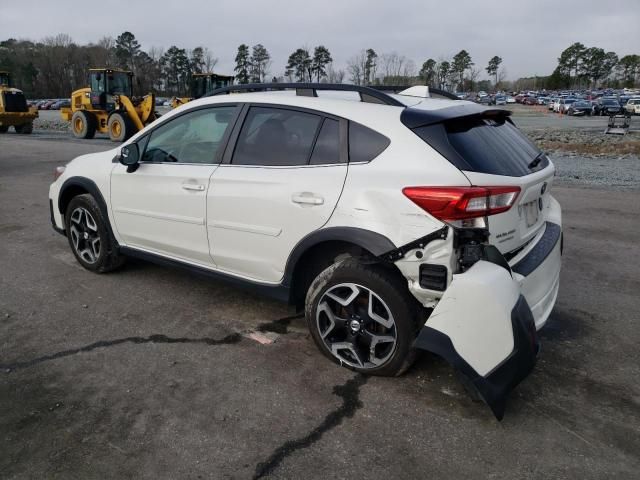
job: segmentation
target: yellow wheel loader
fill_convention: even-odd
[[[105,68],[89,69],[89,87],[79,89],[73,92],[71,98],[71,107],[61,109],[60,113],[63,120],[71,122],[71,131],[76,138],[93,138],[96,132],[108,134],[111,140],[115,142],[121,142],[126,140],[157,118],[155,111],[155,96],[151,93],[139,99],[134,98],[132,92],[132,73],[127,71]]]
[[[28,106],[24,95],[22,91],[10,86],[10,76],[8,72],[4,71],[0,71],[0,133],[6,133],[10,127],[13,127],[18,134],[31,134],[33,130],[33,120],[38,117],[38,112],[36,108]]]
[[[176,108],[194,99],[198,98],[215,89],[232,85],[234,80],[234,76],[227,76],[210,73],[192,74],[190,89],[191,97],[173,97],[170,102],[170,105],[172,109]]]

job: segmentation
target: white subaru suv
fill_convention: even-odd
[[[128,255],[175,265],[253,288],[304,309],[308,326],[320,351],[345,367],[369,374],[398,375],[408,368],[419,349],[442,356],[456,368],[468,389],[485,400],[499,419],[503,417],[506,394],[533,369],[538,349],[537,332],[547,321],[558,294],[562,244],[561,208],[550,192],[555,170],[551,162],[512,123],[509,112],[447,97],[446,93],[415,86],[396,95],[358,86],[315,84],[263,84],[226,87],[165,114],[117,149],[81,156],[60,168],[49,192],[52,226],[67,237],[77,261],[88,270],[101,273],[117,269]]]

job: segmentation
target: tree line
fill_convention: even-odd
[[[263,44],[249,45],[243,43],[237,48],[234,72],[236,83],[263,82],[322,82],[339,83],[348,82],[358,85],[403,85],[424,84],[451,91],[587,88],[606,86],[617,88],[640,85],[640,55],[626,55],[620,58],[615,52],[607,52],[597,47],[589,47],[577,42],[562,51],[552,75],[521,78],[512,82],[508,81],[502,58],[496,55],[477,66],[468,51],[463,49],[451,57],[429,58],[418,68],[413,60],[396,52],[377,52],[372,48],[364,49],[348,59],[344,68],[335,68],[330,50],[324,44],[311,48],[304,46],[295,49],[289,56],[283,72],[272,71],[272,56]],[[0,41],[0,70],[10,70],[15,83],[31,98],[68,97],[71,91],[87,85],[87,69],[94,67],[110,67],[130,70],[135,74],[134,93],[138,95],[154,90],[157,94],[187,96],[192,74],[214,71],[218,58],[206,47],[183,48],[173,45],[166,50],[154,46],[145,52],[132,32],[124,32],[116,38],[104,37],[94,44],[78,45],[66,33],[46,38],[39,42],[11,39]]]
[[[116,38],[104,37],[97,42],[86,45],[77,45],[67,33],[45,38],[39,42],[11,39],[0,41],[0,70],[7,70],[11,72],[14,84],[24,90],[26,95],[31,98],[68,98],[73,90],[87,86],[87,73],[89,68],[102,67],[119,68],[132,71],[134,75],[134,94],[139,95],[152,91],[168,95],[188,95],[191,74],[213,71],[218,60],[208,48],[199,45],[190,50],[173,45],[166,50],[155,47],[145,51],[131,32],[124,32]]]

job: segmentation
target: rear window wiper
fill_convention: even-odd
[[[541,152],[529,163],[528,168],[532,170],[533,169],[537,167],[542,160],[542,158],[544,154],[544,152]]]

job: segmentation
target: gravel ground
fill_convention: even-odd
[[[563,152],[553,152],[550,156],[557,169],[556,183],[570,185],[597,186],[606,186],[610,188],[635,189],[640,189],[640,157],[632,155],[626,155],[618,157],[595,156],[589,157]]]
[[[34,127],[36,130],[55,131],[69,131],[69,123],[64,121],[60,119],[51,118],[53,112],[47,112],[46,115],[42,112],[40,112],[40,116],[34,122]]]
[[[610,135],[604,135],[600,130],[596,131],[592,129],[532,129],[524,127],[521,129],[537,144],[544,150],[548,152],[557,169],[557,183],[570,185],[605,186],[614,188],[635,189],[640,189],[640,156],[636,153],[640,148],[640,132],[632,132],[624,136]]]

